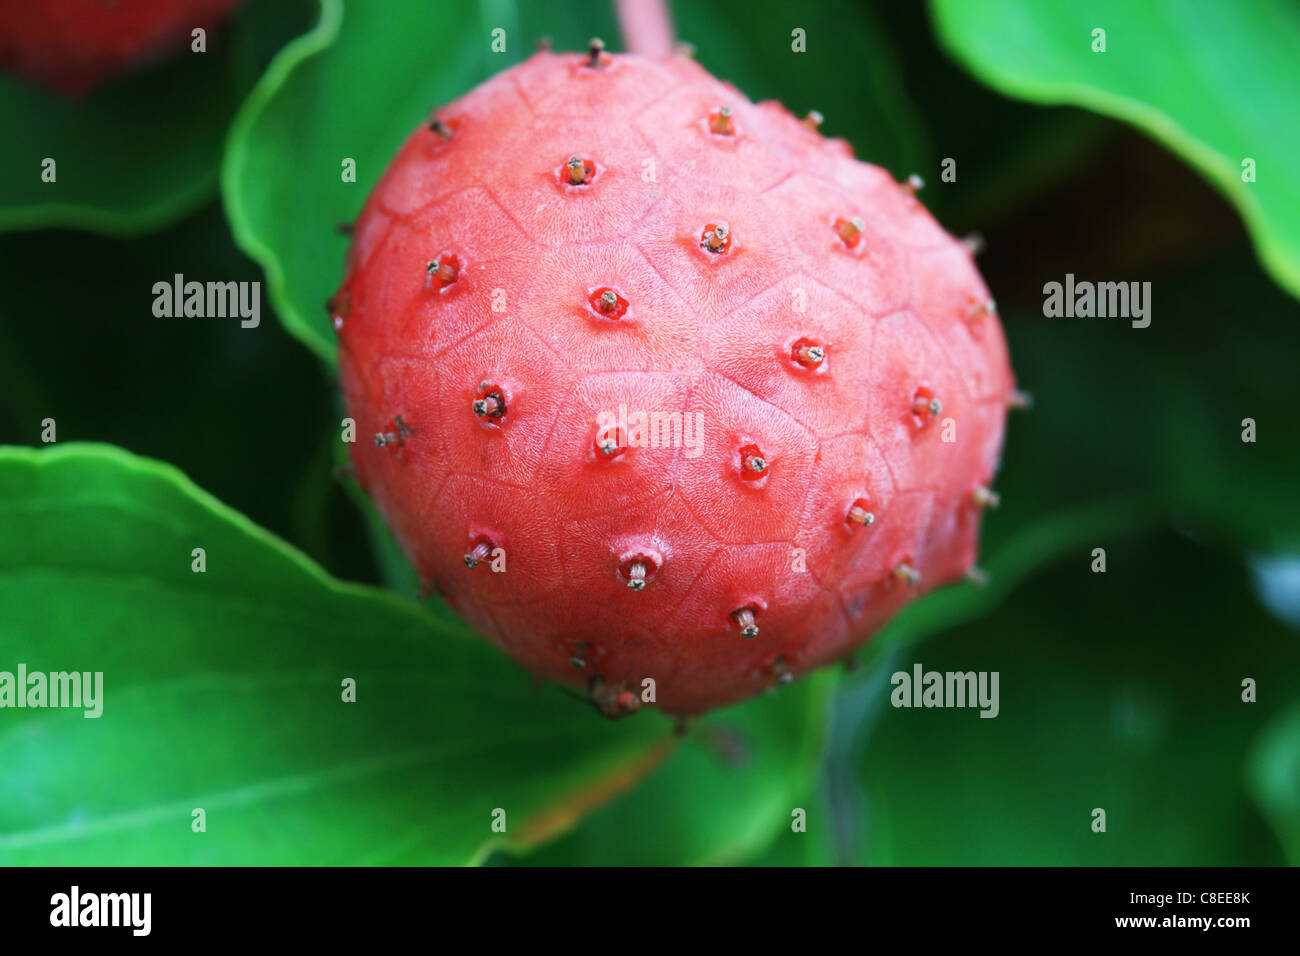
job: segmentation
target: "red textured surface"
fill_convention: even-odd
[[[456,133],[446,141],[424,127],[411,135],[369,198],[356,228],[335,310],[345,402],[361,436],[351,450],[358,474],[419,571],[472,625],[534,672],[584,687],[593,676],[636,689],[651,676],[664,711],[690,714],[738,700],[847,654],[916,594],[962,575],[975,557],[980,508],[972,496],[994,478],[1013,381],[997,316],[973,309],[990,298],[967,252],[884,170],[855,161],[848,146],[811,131],[775,103],[755,105],[690,61],[612,56],[592,70],[581,55],[540,53],[437,113]],[[637,411],[700,415],[700,449],[640,445],[599,460],[600,415]],[[427,282],[426,263],[451,252],[461,264],[456,281],[439,289]],[[482,538],[505,550],[505,574],[462,558]],[[556,173],[575,155],[595,162],[587,185],[567,186]],[[501,390],[506,412],[491,422],[472,410],[485,385]],[[399,449],[370,442],[397,414],[412,430]],[[627,563],[639,553],[655,558],[644,590],[627,587]],[[627,304],[615,321],[593,309],[593,293],[608,286]],[[729,226],[724,253],[706,251],[700,239],[711,223]],[[809,367],[793,357],[801,338],[823,345],[824,360]],[[722,104],[732,107],[733,135],[711,133],[708,119]],[[746,475],[742,450],[753,445],[767,463],[762,476]],[[744,639],[733,611],[755,609],[758,637]],[[849,508],[865,499],[876,519],[866,528],[847,521]],[[843,221],[861,218],[857,242],[846,242]],[[898,565],[919,569],[920,584],[907,584]],[[917,397],[943,405],[936,416]],[[956,441],[941,440],[948,419]]]
[[[241,0],[0,0],[0,68],[70,95],[80,95],[129,66],[135,66],[189,47],[192,29],[203,28],[210,33]]]

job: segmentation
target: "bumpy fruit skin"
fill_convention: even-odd
[[[633,708],[615,692],[654,679],[657,707],[688,715],[736,701],[846,655],[916,594],[962,575],[973,564],[983,495],[996,470],[1013,382],[1002,331],[968,250],[938,227],[909,189],[771,102],[756,105],[691,62],[541,53],[479,86],[410,136],[369,198],[355,228],[342,286],[329,305],[339,338],[342,387],[361,439],[351,449],[357,473],[425,581],[488,638],[538,674],[588,688],[602,711]],[[617,431],[608,456],[599,443],[622,406],[632,413],[682,414],[700,429],[665,443]],[[489,554],[504,555],[505,573],[492,571]],[[646,584],[630,586],[640,556]]]
[[[79,96],[128,67],[139,66],[188,47],[193,28],[214,29],[241,0],[0,0],[0,68],[72,96]]]

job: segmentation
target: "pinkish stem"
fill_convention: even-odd
[[[625,45],[629,52],[646,57],[667,57],[673,54],[675,46],[674,31],[666,0],[616,0],[616,10]]]

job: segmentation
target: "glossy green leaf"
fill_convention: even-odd
[[[336,344],[323,305],[339,284],[346,241],[337,234],[337,223],[353,219],[401,142],[435,106],[457,98],[494,73],[527,57],[537,37],[548,36],[557,48],[576,48],[598,34],[618,49],[608,5],[572,2],[546,5],[485,0],[440,7],[436,16],[420,0],[394,0],[383,5],[324,0],[322,19],[314,32],[285,48],[248,101],[234,126],[222,178],[226,207],[237,242],[265,268],[272,302],[291,332],[322,358],[333,359]],[[815,107],[832,116],[827,131],[861,138],[860,154],[882,163],[908,168],[919,153],[915,128],[899,101],[892,67],[868,18],[857,10],[811,12],[812,40],[823,56],[857,57],[855,85],[845,86],[824,72],[810,68],[811,55],[791,52],[790,29],[775,20],[765,26],[750,5],[682,5],[677,9],[679,34],[698,43],[700,63],[740,82],[750,96],[779,96],[800,110]],[[346,157],[356,160],[356,182],[342,182],[341,163]],[[506,51],[492,52],[492,30],[506,30]],[[783,63],[775,73],[757,64]]]
[[[1050,4],[1025,0],[931,0],[931,10],[942,43],[975,75],[1005,94],[1041,103],[1078,105],[1134,124],[1193,164],[1237,207],[1251,232],[1261,261],[1283,287],[1300,297],[1300,125],[1295,122],[1295,90],[1300,87],[1300,6],[1286,0],[1224,3],[1213,0],[1059,0]],[[1093,52],[1095,29],[1105,30],[1105,52]],[[1244,161],[1254,160],[1255,182],[1243,181]]]
[[[340,415],[330,414],[337,387],[320,363],[289,336],[264,306],[257,328],[243,328],[239,318],[153,316],[153,284],[179,273],[191,279],[260,283],[260,270],[235,248],[219,207],[210,204],[200,213],[155,233],[118,239],[62,230],[0,235],[5,291],[0,307],[0,444],[40,444],[45,418],[55,419],[59,441],[104,441],[176,465],[204,489],[266,529],[292,542],[338,577],[359,581],[376,577],[363,525],[320,449],[340,447]],[[231,467],[231,461],[256,462],[256,467]],[[76,282],[68,281],[69,263],[75,263]]]
[[[0,115],[4,115],[6,147],[0,153],[0,230],[61,226],[114,234],[137,233],[164,225],[198,206],[214,194],[228,126],[271,53],[305,27],[316,6],[308,0],[253,0],[235,13],[220,33],[213,33],[207,53],[197,54],[184,50],[153,67],[110,80],[84,98],[71,99],[6,74],[0,74]],[[46,157],[55,160],[57,179],[51,183],[42,181],[42,165]]]
[[[266,271],[270,299],[289,330],[322,358],[333,359],[335,344],[323,304],[338,284],[346,243],[336,225],[353,219],[401,141],[436,104],[455,98],[484,73],[491,38],[478,2],[449,5],[434,11],[426,4],[405,0],[380,5],[323,0],[321,19],[316,28],[281,51],[241,111],[234,125],[222,175],[226,208],[236,240]],[[357,182],[344,182],[341,173],[344,159],[355,159]]]
[[[524,863],[546,865],[725,865],[746,862],[796,823],[815,833],[828,829],[828,819],[814,800],[813,787],[826,739],[836,673],[825,669],[794,684],[696,721],[672,758],[630,792],[590,815],[570,836],[523,859]]]
[[[103,672],[102,716],[87,719],[79,709],[0,709],[0,864],[360,864],[472,862],[498,845],[521,845],[550,838],[653,767],[671,748],[668,721],[655,714],[610,724],[554,688],[540,688],[491,647],[390,594],[331,580],[314,564],[200,491],[172,469],[107,446],[71,445],[44,450],[0,449],[0,671]],[[356,703],[342,702],[342,681],[356,680]],[[206,832],[192,832],[192,810],[206,810]],[[206,572],[192,570],[194,548],[204,548]],[[496,810],[505,811],[506,833],[491,829]]]
[[[903,648],[877,670],[871,706],[876,710],[866,747],[857,755],[858,783],[865,796],[865,825],[856,850],[861,862],[914,865],[1227,865],[1280,863],[1280,849],[1246,790],[1248,757],[1254,737],[1300,692],[1300,644],[1253,602],[1244,568],[1221,553],[1170,534],[1138,541],[1107,541],[1107,572],[1092,573],[1090,548],[1022,585],[996,614],[918,647]],[[926,671],[999,672],[998,716],[981,719],[978,709],[893,707],[890,675],[918,664]],[[1251,676],[1266,690],[1255,704],[1242,701],[1242,681]],[[1274,802],[1287,827],[1296,827],[1295,806]],[[1104,834],[1092,828],[1096,808],[1106,811]],[[1269,772],[1295,766],[1264,755]]]
[[[1115,125],[1106,119],[1081,109],[1047,109],[1001,96],[972,77],[939,48],[925,3],[878,4],[871,9],[880,21],[878,35],[887,44],[902,73],[895,86],[904,93],[926,126],[931,146],[925,159],[930,163],[903,172],[919,172],[925,179],[924,203],[940,223],[955,236],[975,231],[986,237],[1031,204],[1076,186],[1078,175],[1092,163]],[[944,159],[958,159],[957,178],[950,183],[942,176]],[[986,259],[979,264],[986,270],[990,267]]]

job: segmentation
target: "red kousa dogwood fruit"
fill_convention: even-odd
[[[734,702],[848,655],[908,601],[972,569],[982,509],[991,504],[1007,409],[1016,400],[1003,332],[969,248],[936,225],[908,183],[853,158],[850,148],[774,103],[755,104],[689,59],[611,55],[595,44],[587,55],[543,52],[482,84],[411,134],[369,197],[355,226],[342,284],[329,306],[339,341],[342,389],[362,437],[350,451],[358,475],[423,579],[487,638],[537,674],[583,687],[611,717],[648,703],[684,716]]]

